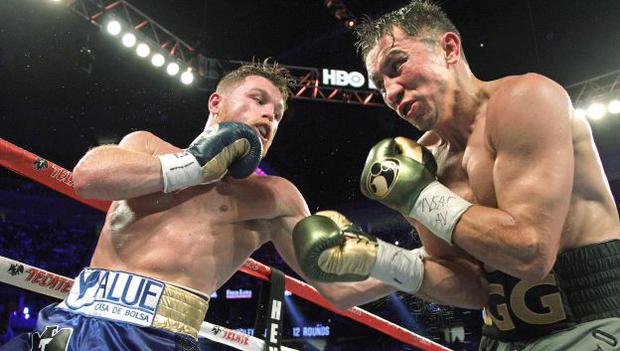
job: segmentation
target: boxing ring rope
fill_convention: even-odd
[[[107,212],[111,202],[99,200],[85,199],[76,194],[73,185],[72,175],[70,171],[0,138],[0,165],[15,172],[49,187],[91,207]],[[285,275],[285,289],[292,293],[340,315],[348,317],[371,328],[375,329],[400,341],[430,351],[451,351],[443,346],[382,318],[357,307],[353,307],[346,310],[341,310],[333,306],[317,292],[315,288],[306,283]],[[271,274],[271,268],[253,259],[249,258],[239,270],[245,273],[262,280],[268,281]],[[60,298],[65,298],[57,291],[54,296]]]

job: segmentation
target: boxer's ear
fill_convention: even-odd
[[[447,32],[442,35],[440,40],[440,44],[445,56],[446,62],[449,64],[455,64],[459,62],[461,58],[461,39],[456,33],[452,32]]]
[[[215,92],[210,95],[208,102],[208,108],[211,115],[218,115],[221,109],[222,99],[221,93]]]

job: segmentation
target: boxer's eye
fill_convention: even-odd
[[[407,60],[407,56],[402,53],[395,53],[389,55],[386,59],[384,65],[384,72],[387,76],[392,77],[398,76],[401,72],[402,66]]]
[[[389,73],[388,75],[392,77],[398,76],[401,72],[403,64],[407,61],[405,57],[398,57],[393,60],[390,65]]]

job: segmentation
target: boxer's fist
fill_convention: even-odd
[[[195,157],[202,169],[203,176],[202,183],[208,183],[220,179],[227,170],[233,178],[240,179],[245,178],[252,174],[259,164],[262,153],[262,145],[256,131],[248,125],[240,122],[222,122],[208,128],[195,139],[186,150]]]
[[[262,156],[262,145],[256,131],[248,125],[240,122],[222,122],[208,128],[195,139],[186,150],[177,153],[158,156],[162,166],[162,172],[164,180],[164,192],[171,192],[182,188],[200,184],[208,184],[220,180],[228,171],[232,177],[239,179],[247,177],[257,168]]]
[[[322,211],[299,222],[293,230],[293,242],[298,261],[303,272],[311,279],[323,282],[340,282],[361,281],[371,277],[375,278],[406,292],[415,293],[420,287],[424,276],[423,249],[416,249],[411,251],[392,245],[363,232],[359,227],[352,223],[341,214],[334,211]]]
[[[371,199],[376,200],[408,216],[422,190],[435,180],[436,164],[434,158],[428,149],[412,140],[402,137],[384,139],[373,147],[368,156],[362,173],[360,185],[362,193]]]
[[[385,139],[373,147],[369,154],[362,174],[360,186],[364,195],[380,202],[398,211],[405,216],[412,218],[418,221],[434,234],[452,245],[452,238],[455,227],[460,218],[472,204],[459,196],[435,179],[437,166],[434,158],[428,149],[407,138],[398,137]]]
[[[324,282],[343,281],[360,281],[368,278],[375,263],[377,252],[377,242],[374,236],[363,233],[359,227],[352,223],[341,214],[334,211],[321,211],[298,222],[293,231],[293,242],[298,261],[303,272],[311,279]]]

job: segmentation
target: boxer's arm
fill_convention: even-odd
[[[305,275],[301,269],[297,260],[294,252],[291,233],[296,223],[306,217],[303,216],[288,216],[277,219],[276,226],[278,227],[272,234],[272,241],[278,252],[289,266],[300,276],[307,282],[316,288],[322,296],[335,306],[341,309],[346,309],[350,307],[360,305],[380,299],[397,290],[396,288],[373,278],[358,282],[339,282],[325,283],[314,280]]]
[[[470,309],[481,309],[486,305],[488,296],[488,284],[482,269],[478,264],[466,258],[457,256],[438,259],[431,256],[425,259],[425,275],[421,288],[415,295],[424,300],[441,304]]]
[[[81,196],[87,198],[97,198],[107,200],[117,200],[128,199],[163,191],[163,181],[160,161],[155,155],[180,149],[164,141],[151,133],[144,131],[136,131],[125,136],[118,145],[104,145],[91,149],[80,159],[73,172],[73,177],[76,192]]]
[[[564,90],[554,82],[537,75],[526,75],[504,92],[499,93],[493,102],[489,102],[486,131],[490,146],[497,153],[493,171],[493,184],[497,201],[497,208],[473,206],[466,211],[455,228],[453,241],[477,259],[515,277],[531,281],[539,281],[547,275],[553,266],[559,247],[562,230],[568,211],[573,183],[574,161],[570,122],[570,100]]]
[[[396,291],[394,287],[373,278],[358,282],[342,282],[326,283],[318,282],[308,278],[302,271],[298,263],[294,252],[291,233],[298,222],[310,214],[304,199],[294,186],[287,182],[290,189],[283,195],[278,196],[289,200],[280,202],[289,206],[287,214],[276,219],[272,239],[275,247],[290,267],[312,285],[327,299],[336,306],[342,309],[367,303],[376,300]],[[442,304],[448,304],[466,308],[482,308],[486,301],[486,282],[481,274],[481,270],[475,265],[462,259],[448,259],[438,260],[430,258],[425,264],[424,271],[425,277],[421,287],[415,295],[429,301]],[[281,186],[277,189],[287,189]]]
[[[273,195],[278,206],[274,211],[275,216],[272,227],[271,240],[279,254],[290,267],[307,282],[312,285],[331,303],[338,308],[344,309],[377,300],[397,290],[393,287],[371,278],[364,282],[348,283],[321,283],[308,278],[302,271],[295,256],[292,239],[292,232],[295,225],[304,218],[311,214],[302,195],[294,185],[285,179],[273,177],[278,183],[271,187],[275,193]]]
[[[174,147],[148,132],[134,132],[125,137],[118,146],[109,145],[96,148],[88,152],[78,163],[75,169],[74,179],[77,193],[87,198],[94,197],[107,200],[123,200],[159,192],[173,192],[183,188],[201,184],[207,184],[218,181],[228,173],[233,177],[239,179],[251,175],[258,165],[262,154],[262,146],[256,131],[251,127],[241,122],[222,122],[205,130],[184,150]]]
[[[416,229],[426,252],[430,257],[425,262],[425,279],[417,296],[430,301],[466,308],[479,309],[486,305],[488,296],[488,284],[482,263],[476,260],[457,246],[449,245],[443,240],[434,235],[418,222],[407,218]]]

